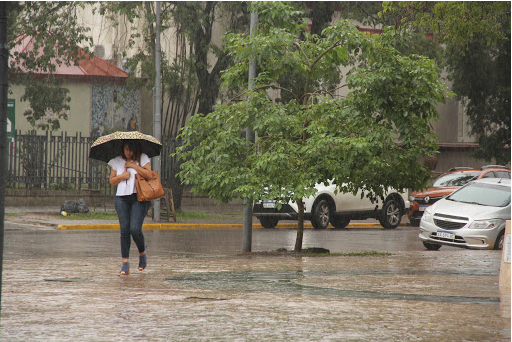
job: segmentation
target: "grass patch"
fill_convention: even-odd
[[[183,211],[179,212],[176,212],[177,221],[178,220],[191,220],[195,219],[202,220],[220,220],[226,217],[227,216],[231,216],[240,215],[240,213],[224,213],[220,214],[214,213],[208,213],[196,211]]]
[[[78,220],[92,220],[96,219],[101,220],[116,220],[118,219],[117,215],[115,211],[91,211],[87,213],[83,213],[69,214],[66,216],[59,215],[59,218],[63,219]],[[208,213],[197,211],[176,212],[177,220],[221,220],[228,216],[232,216],[236,214],[234,213],[225,213],[221,214],[213,213]],[[238,216],[241,213],[236,213]]]
[[[5,216],[10,217],[18,217],[22,215],[19,213],[5,213]]]
[[[97,211],[93,211],[95,212],[83,213],[79,213],[69,214],[66,216],[59,215],[59,218],[63,219],[78,220],[96,220],[94,219],[103,220],[117,220],[118,218],[116,212],[109,211],[105,212]]]

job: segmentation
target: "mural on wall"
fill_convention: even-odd
[[[92,85],[92,135],[99,136],[111,133],[115,131],[133,131],[139,129],[140,107],[140,91],[127,91],[123,86],[100,85]]]

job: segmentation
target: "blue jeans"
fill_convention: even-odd
[[[147,201],[141,202],[137,200],[137,195],[135,194],[125,196],[115,196],[115,207],[118,217],[120,225],[120,231],[121,253],[123,259],[128,259],[131,245],[131,239],[132,237],[138,249],[139,253],[143,253],[145,250],[145,243],[144,236],[142,232],[142,225],[145,217],[149,209],[151,202]]]

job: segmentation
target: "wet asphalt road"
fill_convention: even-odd
[[[32,228],[7,222],[5,230],[5,239],[10,251],[20,257],[51,256],[65,255],[69,253],[76,256],[117,256],[119,252],[119,232],[115,230],[100,231],[96,230],[72,231],[57,231],[53,229]],[[418,228],[414,227],[401,226],[392,230],[386,230],[377,227],[365,228],[352,228],[340,230],[330,229],[319,231],[305,228],[303,244],[303,248],[318,247],[329,249],[332,253],[376,251],[383,252],[416,251],[424,251],[425,249],[418,237]],[[144,230],[147,245],[153,255],[169,255],[175,253],[215,254],[231,254],[241,252],[242,244],[242,229],[177,229],[175,230]],[[270,251],[282,248],[293,250],[295,244],[296,234],[296,229],[281,228],[277,229],[253,229],[252,236],[252,252]],[[443,246],[441,250],[458,250],[453,247]],[[136,252],[132,243],[132,252]]]
[[[0,341],[304,341],[510,341],[510,289],[501,290],[498,285],[501,251],[477,251],[445,247],[438,251],[426,251],[419,240],[417,228],[403,226],[391,231],[378,228],[356,228],[343,230],[305,231],[303,247],[323,247],[335,252],[386,251],[389,255],[366,256],[294,257],[240,256],[242,230],[236,229],[144,230],[149,258],[148,269],[143,272],[136,271],[136,257],[129,276],[120,277],[119,231],[58,231],[54,229],[7,223],[5,228]],[[253,252],[282,248],[293,249],[296,231],[292,229],[254,229],[253,234]],[[132,243],[132,256],[137,254]]]

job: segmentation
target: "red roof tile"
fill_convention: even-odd
[[[126,72],[114,65],[98,57],[94,56],[91,58],[86,58],[79,61],[78,66],[72,65],[68,66],[64,65],[57,65],[56,75],[60,75],[66,78],[80,79],[99,78],[107,77],[108,78],[126,79],[128,75]],[[32,50],[34,48],[31,36],[19,36],[19,42],[11,52],[11,56],[16,52],[24,52]],[[85,54],[82,48],[78,48],[81,56]],[[42,54],[43,48],[39,48]]]

